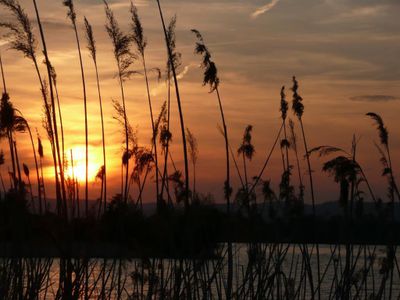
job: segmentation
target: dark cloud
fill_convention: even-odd
[[[400,100],[400,97],[398,97],[390,95],[362,95],[358,96],[350,97],[350,100],[353,101],[374,102],[384,102],[395,101]]]

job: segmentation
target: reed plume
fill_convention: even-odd
[[[30,173],[29,168],[24,162],[23,164],[23,169],[24,173],[28,180],[28,183],[30,194],[31,199],[32,207],[33,212],[36,213],[36,210],[34,198],[32,190],[32,187],[30,179]]]
[[[11,158],[12,168],[12,174],[13,186],[15,190],[19,187],[19,184],[16,177],[16,165],[14,151],[13,135],[14,121],[15,112],[12,104],[7,93],[3,93],[1,100],[0,107],[0,131],[2,137],[6,137],[9,145],[9,150]]]
[[[23,183],[21,177],[20,167],[17,156],[17,152],[16,141],[14,137],[15,133],[19,132],[23,133],[26,129],[27,123],[25,119],[17,114],[18,110],[14,108],[14,107],[8,95],[9,94],[3,94],[1,101],[0,110],[0,137],[7,137],[9,141],[9,145],[11,142],[10,152],[13,164],[14,180],[14,187],[19,189],[21,193],[23,189]],[[18,180],[15,176],[15,169],[17,170]]]
[[[280,198],[284,200],[287,208],[291,208],[292,204],[295,204],[294,190],[290,183],[291,171],[292,167],[289,162],[289,155],[290,141],[288,141],[286,124],[287,114],[289,107],[286,98],[285,90],[285,86],[282,86],[280,93],[280,109],[284,135],[283,139],[281,141],[280,145],[282,157],[283,168],[283,172],[281,177],[280,190]]]
[[[39,133],[37,133],[38,146],[38,150],[40,169],[40,178],[41,176],[40,184],[40,188],[42,192],[43,190],[43,201],[44,211],[46,212],[47,210],[46,195],[44,179],[43,168],[43,162],[44,154],[43,147],[41,139],[39,135]]]
[[[284,85],[281,89],[280,96],[281,94],[280,106],[281,116],[283,124],[284,134],[284,139],[283,143],[281,143],[284,147],[285,148],[286,160],[286,166],[285,168],[288,173],[290,167],[289,160],[289,153],[290,143],[287,137],[286,121],[287,117],[287,113],[289,108],[285,93],[285,87]]]
[[[47,125],[46,129],[51,143],[56,186],[57,205],[58,211],[61,215],[63,209],[61,205],[63,200],[65,197],[65,192],[63,180],[64,176],[62,171],[60,172],[61,184],[60,183],[57,165],[61,171],[62,169],[58,140],[57,127],[57,123],[55,119],[55,112],[50,108],[55,107],[54,102],[54,98],[51,80],[49,80],[50,86],[51,103],[48,102],[47,94],[46,81],[42,76],[40,72],[36,56],[36,40],[34,36],[31,24],[28,16],[20,5],[18,1],[14,0],[1,0],[0,5],[3,5],[15,18],[17,22],[15,23],[3,23],[2,26],[7,28],[12,32],[7,36],[11,39],[10,41],[13,49],[23,53],[24,56],[32,60],[38,77],[43,97],[45,112],[45,122]],[[43,47],[43,53],[45,57],[45,61],[48,62],[47,49],[42,26],[37,5],[36,0],[33,0],[37,20]],[[48,78],[51,79],[51,71],[49,65],[46,63]]]
[[[295,153],[297,170],[299,181],[299,193],[298,198],[301,203],[304,204],[304,188],[300,165],[299,157],[297,145],[297,137],[295,131],[295,127],[294,122],[290,119],[289,118],[290,138],[290,143],[291,147]]]
[[[247,187],[248,185],[247,171],[246,164],[246,159],[251,160],[254,155],[255,151],[255,149],[252,143],[252,133],[253,127],[252,125],[248,125],[245,129],[243,135],[242,141],[237,151],[238,155],[242,155],[244,167],[245,179],[245,183]]]
[[[124,81],[129,78],[129,68],[136,57],[130,50],[130,46],[132,41],[129,35],[124,34],[121,30],[108,3],[104,0],[105,10],[107,21],[106,30],[112,42],[113,46],[114,57],[116,61],[118,70],[118,76],[120,87],[122,102],[122,112],[125,131],[125,148],[124,152],[129,150],[128,122],[127,118],[124,87]],[[127,190],[128,192],[129,168],[129,160],[127,160],[125,168],[125,181],[123,195],[124,202],[127,202],[128,198]]]
[[[170,130],[171,110],[171,90],[172,70],[169,56],[167,60],[166,72],[167,94],[167,101],[166,114],[161,120],[162,127],[160,129],[160,141],[162,149],[162,153],[164,153],[164,168],[162,176],[161,195],[162,200],[164,193],[164,187],[167,191],[168,197],[168,204],[172,207],[172,203],[169,192],[168,158],[170,157],[169,145],[172,140],[172,134]],[[167,29],[167,35],[169,44],[171,49],[175,49],[172,53],[173,57],[171,59],[177,70],[181,64],[181,54],[176,51],[176,37],[175,33],[176,19],[177,18],[173,17],[170,22]]]
[[[188,147],[190,159],[192,163],[193,169],[193,190],[192,201],[193,201],[197,200],[196,191],[196,162],[197,164],[199,150],[198,149],[198,143],[196,138],[192,132],[187,127],[186,132],[188,144],[189,147]]]
[[[4,27],[10,31],[6,36],[10,42],[11,48],[22,53],[24,56],[33,61],[37,69],[37,65],[36,52],[37,42],[33,32],[32,26],[28,16],[24,10],[18,2],[14,0],[1,0],[0,4],[7,8],[16,20],[16,23],[6,22],[1,22],[0,27]],[[4,72],[0,56],[1,68],[3,83],[4,91],[6,91],[6,86]],[[39,203],[41,203],[41,193],[38,181],[38,191]],[[36,156],[35,159],[36,162]]]
[[[42,202],[42,195],[40,178],[39,173],[39,167],[37,159],[36,151],[33,137],[31,129],[28,122],[24,116],[23,116],[21,111],[17,109],[14,110],[20,115],[16,117],[18,118],[18,120],[21,124],[19,125],[24,132],[26,128],[27,130],[28,131],[31,143],[34,160],[37,179],[38,191],[39,208],[39,212],[41,215],[43,211]],[[30,184],[30,191],[32,195],[32,187]]]
[[[130,10],[131,14],[131,21],[132,39],[139,57],[141,58],[145,81],[149,108],[150,118],[152,130],[152,141],[154,153],[155,164],[156,172],[155,170],[156,182],[156,197],[157,207],[159,210],[164,206],[162,197],[160,199],[159,182],[158,153],[157,149],[156,132],[158,127],[155,123],[153,113],[152,102],[151,98],[150,91],[147,65],[146,67],[145,50],[147,45],[147,41],[144,35],[143,28],[138,13],[137,7],[131,2],[131,6]]]
[[[185,179],[185,207],[188,208],[189,204],[189,176],[188,159],[186,138],[184,120],[182,108],[176,69],[177,66],[176,63],[181,56],[175,51],[175,33],[174,29],[176,24],[176,18],[174,17],[171,21],[168,30],[167,30],[164,19],[163,14],[161,7],[160,0],[157,0],[157,3],[161,21],[164,34],[167,51],[169,62],[169,66],[171,69],[174,80],[175,90],[178,107],[180,122],[182,141],[184,161]]]
[[[237,150],[237,154],[242,157],[245,182],[244,197],[244,201],[246,206],[248,210],[249,213],[250,211],[250,202],[249,185],[247,172],[247,168],[246,159],[250,161],[251,161],[255,153],[255,149],[252,143],[252,133],[253,127],[252,125],[248,125],[245,129],[243,134],[242,141]]]
[[[299,94],[298,91],[299,86],[295,76],[292,77],[293,82],[292,91],[293,91],[292,108],[293,112],[297,117],[300,124],[303,140],[305,150],[305,154],[307,163],[310,186],[312,205],[313,218],[315,219],[316,215],[315,200],[313,179],[310,159],[307,142],[302,117],[304,113],[304,104],[302,103],[303,99]],[[319,246],[320,245],[316,244],[317,260],[317,275],[320,279],[320,265],[319,250]],[[321,288],[317,287],[318,293],[318,298],[320,298],[320,289]],[[309,284],[312,284],[311,280]]]
[[[302,118],[304,111],[303,99],[298,93],[298,81],[297,81],[295,76],[293,76],[293,85],[292,89],[293,93],[292,108],[293,112],[297,117],[300,125],[306,154],[305,153],[308,169],[309,178],[310,184],[311,197],[312,203],[313,213],[314,217],[316,213],[315,210],[315,203],[314,188],[312,172],[309,153],[304,127],[303,123]]]
[[[82,57],[79,37],[77,28],[76,19],[76,13],[74,7],[73,0],[64,0],[62,4],[68,8],[67,16],[71,21],[74,30],[77,47],[78,51],[80,66],[82,85],[83,92],[84,112],[85,136],[85,168],[86,166],[85,173],[85,212],[88,217],[89,210],[88,203],[88,181],[89,181],[88,177],[89,171],[88,172],[89,166],[89,151],[88,128],[87,103],[86,83],[85,80],[85,76]]]
[[[96,76],[96,80],[99,103],[101,124],[102,136],[103,163],[103,169],[102,184],[101,191],[102,191],[100,199],[100,207],[103,202],[103,211],[106,212],[107,198],[107,166],[106,161],[105,130],[104,123],[103,108],[101,91],[99,75],[97,61],[97,56],[96,43],[92,27],[86,17],[84,18],[86,33],[87,47],[94,64]]]
[[[169,196],[168,189],[169,184],[168,177],[168,163],[169,149],[169,145],[172,140],[172,134],[169,129],[170,122],[170,78],[168,78],[168,98],[167,102],[164,102],[163,108],[160,113],[159,118],[158,134],[159,138],[159,143],[161,147],[161,153],[164,154],[164,169],[162,175],[161,174],[162,179],[160,196],[163,200],[164,190],[164,186],[167,191],[168,197],[168,204],[172,206],[171,200]]]
[[[227,212],[230,213],[230,198],[232,191],[230,184],[230,168],[229,145],[228,132],[225,119],[225,116],[219,91],[220,80],[218,76],[218,70],[216,65],[212,58],[211,54],[208,48],[205,44],[203,37],[199,31],[193,28],[192,31],[196,36],[197,40],[195,48],[195,53],[201,55],[202,55],[202,62],[201,66],[204,70],[203,79],[203,85],[209,85],[210,89],[210,92],[216,92],[223,128],[223,132],[225,143],[226,169],[226,178],[224,186],[224,192],[227,204]]]
[[[340,183],[340,204],[345,208],[347,207],[349,199],[350,191],[350,184],[355,181],[358,173],[358,165],[351,159],[347,157],[343,156],[338,156],[324,163],[322,171],[327,172],[334,177],[335,182]]]
[[[377,149],[381,156],[380,160],[382,165],[384,169],[383,168],[382,176],[388,177],[389,187],[389,195],[393,205],[394,203],[395,194],[400,202],[400,193],[396,183],[394,174],[393,173],[392,163],[389,142],[389,134],[387,129],[384,124],[383,120],[380,115],[373,112],[368,112],[370,113],[365,114],[370,117],[375,123],[377,128],[380,140],[380,146],[376,144]],[[384,149],[383,151],[382,146]]]

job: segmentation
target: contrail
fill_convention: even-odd
[[[256,18],[260,15],[265,13],[272,9],[280,0],[272,0],[271,2],[261,7],[260,7],[254,11],[251,15],[252,18]]]

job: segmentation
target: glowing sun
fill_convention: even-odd
[[[67,153],[68,163],[68,169],[64,171],[69,178],[75,177],[80,183],[85,182],[86,174],[86,170],[85,147],[83,146],[77,146],[72,149]],[[102,165],[102,156],[96,150],[89,147],[88,175],[88,179],[90,182],[94,181],[97,174]],[[72,150],[72,159],[71,156],[71,152]]]

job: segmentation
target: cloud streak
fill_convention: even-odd
[[[251,15],[252,18],[256,18],[261,15],[269,11],[276,6],[276,4],[281,0],[272,0],[271,2],[265,5],[260,7],[254,11]]]
[[[400,100],[400,98],[398,97],[393,96],[389,95],[360,95],[362,96],[358,96],[350,97],[351,102],[352,101],[369,102],[383,102],[396,101]]]

